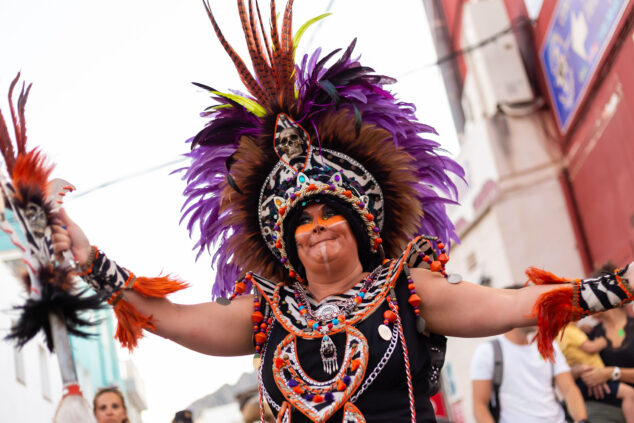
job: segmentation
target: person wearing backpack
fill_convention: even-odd
[[[559,390],[564,399],[568,411],[574,422],[587,422],[587,416],[583,397],[575,383],[565,359],[558,345],[554,345],[554,364],[540,357],[536,343],[531,342],[535,327],[513,329],[497,337],[493,341],[480,344],[474,354],[471,364],[471,373],[474,417],[477,423],[565,423],[565,413],[556,396],[555,387]]]

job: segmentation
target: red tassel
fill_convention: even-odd
[[[159,298],[163,298],[172,293],[179,291],[188,287],[188,284],[182,281],[175,279],[171,279],[169,275],[155,278],[139,277],[136,278],[132,287],[133,290],[147,297]]]
[[[553,340],[568,323],[577,319],[578,314],[572,304],[573,290],[571,286],[553,289],[540,295],[533,307],[532,316],[537,317],[538,331],[536,336],[539,353],[545,358],[553,361],[554,357]]]
[[[152,315],[146,316],[141,313],[131,304],[124,300],[119,300],[113,307],[118,322],[115,337],[119,341],[121,345],[131,351],[137,346],[139,340],[143,335],[143,329],[150,330],[155,330],[156,328],[152,322]]]
[[[568,323],[577,319],[579,315],[573,306],[573,290],[572,286],[566,286],[549,291],[541,294],[533,307],[532,316],[537,318],[538,322],[538,331],[536,338],[539,352],[543,357],[552,361],[554,360],[554,350],[552,344],[555,338]],[[530,267],[525,271],[530,281],[537,285],[560,284],[569,283],[572,281],[557,276],[550,272],[538,268]]]
[[[143,335],[143,329],[155,331],[156,327],[152,322],[152,315],[148,316],[141,313],[130,303],[122,299],[118,298],[118,293],[110,302],[114,303],[114,311],[118,322],[115,337],[122,345],[132,351],[137,345],[139,340]],[[182,281],[163,276],[163,277],[152,278],[140,277],[136,278],[132,287],[133,290],[147,297],[160,298],[164,298],[169,294],[186,288],[189,285]]]
[[[529,277],[530,281],[537,285],[551,284],[562,283],[568,283],[572,281],[559,277],[550,272],[540,269],[533,267],[529,267],[525,272],[528,277]]]

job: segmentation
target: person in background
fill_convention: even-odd
[[[97,421],[97,423],[130,423],[127,414],[127,409],[124,396],[120,390],[116,387],[106,387],[98,389],[93,400],[93,411]]]
[[[570,323],[563,332],[562,336],[558,342],[567,361],[570,366],[579,366],[586,365],[596,368],[606,368],[600,356],[599,352],[607,347],[608,342],[604,336],[599,336],[590,340],[584,331],[574,323]],[[634,422],[634,388],[624,383],[620,383],[616,380],[607,380],[608,389],[599,401],[604,402],[608,400],[621,399],[621,408],[626,421],[630,423]],[[583,396],[586,401],[592,399],[591,393],[586,385],[581,378],[577,378],[576,382]]]
[[[577,423],[587,421],[585,405],[581,393],[576,385],[560,349],[554,344],[554,364],[542,359],[535,343],[531,341],[535,331],[534,327],[514,328],[498,337],[502,354],[502,378],[499,390],[499,405],[500,409],[499,422],[504,423],[539,423],[537,422],[561,423],[565,422],[565,414],[556,397],[555,386],[560,390],[570,414]],[[474,416],[478,423],[491,423],[496,421],[489,409],[489,401],[493,392],[494,366],[494,348],[492,342],[486,342],[478,346],[472,359],[471,372]],[[509,289],[519,289],[521,286],[513,286]]]
[[[177,412],[176,412],[174,417],[172,421],[172,423],[193,423],[193,419],[192,412],[189,410],[182,410]]]
[[[607,346],[599,352],[604,365],[603,367],[587,365],[573,366],[573,370],[583,381],[588,387],[593,397],[601,400],[609,392],[609,388],[606,384],[610,381],[618,381],[622,384],[634,385],[634,318],[630,317],[628,306],[602,313],[597,316],[600,323],[594,327],[588,336],[592,340],[602,337],[607,339]],[[608,398],[601,401],[588,401],[587,405],[589,417],[592,421],[599,421],[607,423],[619,423],[624,421],[623,416],[619,408],[621,400]]]

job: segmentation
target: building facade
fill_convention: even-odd
[[[525,282],[524,268],[534,265],[564,276],[587,276],[609,262],[619,266],[634,260],[634,170],[631,164],[634,157],[634,81],[631,70],[634,65],[634,1],[628,0],[424,0],[461,147],[459,158],[467,173],[467,183],[462,186],[459,206],[451,211],[462,243],[452,248],[450,270],[473,282],[498,287]],[[453,403],[460,407],[466,421],[472,421],[469,363],[474,349],[483,339],[450,339],[447,360],[455,387]]]

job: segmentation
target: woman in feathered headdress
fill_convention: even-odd
[[[516,291],[498,290],[462,282],[460,275],[446,275],[447,245],[456,236],[444,208],[456,191],[449,174],[463,177],[462,168],[440,152],[438,144],[424,137],[435,130],[417,121],[411,104],[399,102],[384,86],[393,81],[360,64],[353,56],[354,41],[347,49],[322,56],[319,50],[295,63],[295,48],[306,25],[292,36],[292,1],[288,2],[278,28],[275,1],[271,1],[271,31],[265,31],[258,2],[238,0],[239,13],[253,68],[253,74],[224,37],[206,2],[205,7],[217,36],[237,68],[248,94],[224,93],[204,85],[218,103],[205,111],[210,123],[192,139],[184,211],[190,233],[198,235],[199,253],[216,248],[217,277],[213,290],[216,302],[188,306],[176,305],[162,298],[185,285],[169,278],[141,278],[116,264],[90,244],[79,228],[61,213],[69,232],[57,226],[57,249],[72,247],[85,279],[108,297],[119,319],[117,336],[126,347],[133,348],[144,327],[199,352],[216,355],[240,355],[255,351],[261,399],[271,407],[279,421],[408,422],[435,421],[429,397],[436,391],[445,348],[445,335],[474,337],[501,333],[515,326],[540,325],[539,346],[544,356],[552,356],[552,338],[567,321],[631,299],[625,269],[600,280],[578,281],[571,284],[548,273],[531,268],[529,276],[538,286]],[[596,294],[603,289],[612,292],[608,297]],[[581,410],[570,410],[583,418]]]

